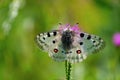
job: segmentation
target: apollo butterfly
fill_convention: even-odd
[[[78,24],[73,25],[75,26],[70,26],[69,24],[65,25],[60,24],[60,26],[58,30],[54,30],[49,32],[41,33],[37,35],[35,41],[36,39],[36,42],[40,48],[46,52],[48,52],[49,56],[56,61],[63,61],[67,60],[67,61],[72,63],[84,61],[82,60],[86,59],[87,55],[91,53],[95,53],[99,51],[100,50],[104,47],[104,43],[103,39],[102,39],[98,36],[89,34],[84,32],[79,29]]]

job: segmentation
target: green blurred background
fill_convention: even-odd
[[[80,63],[74,64],[73,63],[72,74],[72,79],[75,80],[120,80],[120,47],[116,47],[112,42],[112,37],[114,33],[119,32],[120,32],[120,1],[118,0],[0,0],[0,80],[65,80],[65,73],[64,62],[56,62],[51,59],[48,55],[48,53],[43,52],[39,49],[34,41],[35,36],[39,33],[42,32],[46,32],[51,30],[57,27],[60,22],[64,24],[69,23],[73,25],[74,24],[78,22],[82,30],[91,34],[94,34],[100,36],[104,39],[106,43],[106,47],[100,52],[97,54],[90,55],[86,60]]]

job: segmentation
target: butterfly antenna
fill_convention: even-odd
[[[77,22],[76,24],[78,25],[80,23]]]
[[[59,23],[59,25],[62,25],[62,23]]]

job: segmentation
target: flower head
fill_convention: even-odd
[[[115,33],[113,36],[113,42],[116,46],[120,46],[120,33],[118,32],[119,33]]]
[[[78,28],[78,24],[76,24],[70,28],[72,32],[73,30],[75,33],[79,33],[80,31],[79,26]]]
[[[80,31],[79,26],[78,28],[78,24],[76,24],[72,26],[69,24],[64,25],[60,24],[60,29],[59,27],[60,32],[62,32],[68,30],[76,32],[74,33],[79,33]]]

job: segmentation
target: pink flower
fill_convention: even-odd
[[[115,33],[113,36],[113,42],[116,46],[120,46],[120,33]]]
[[[70,28],[70,30],[75,32],[78,33],[80,32],[80,30],[78,26],[78,24],[76,24]]]
[[[61,31],[65,31],[69,29],[71,27],[70,24],[62,25],[61,23],[59,29]]]
[[[69,24],[63,25],[61,23],[59,29],[61,33],[64,31],[68,30],[73,31],[78,34],[79,34],[80,30],[78,26],[78,24],[76,24],[73,26],[72,26]]]

